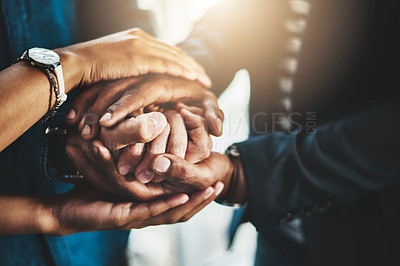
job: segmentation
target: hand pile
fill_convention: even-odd
[[[208,90],[209,80],[201,66],[188,56],[179,50],[157,42],[140,32],[145,41],[162,50],[164,63],[168,69],[161,71],[144,71],[145,75],[100,81],[89,87],[83,88],[72,104],[66,121],[77,129],[69,134],[66,150],[75,166],[85,177],[86,183],[61,196],[52,209],[59,226],[56,231],[65,234],[83,231],[139,228],[145,226],[186,221],[220,195],[224,187],[223,178],[213,174],[218,170],[224,173],[229,172],[229,165],[220,160],[213,160],[211,166],[207,160],[223,155],[211,153],[212,142],[209,134],[217,136],[222,134],[223,113],[218,106],[216,97]],[[183,67],[177,67],[180,63]]]

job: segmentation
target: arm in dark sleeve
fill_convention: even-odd
[[[194,58],[205,67],[207,73],[213,82],[213,90],[218,96],[228,86],[237,71],[244,68],[250,70],[251,74],[258,75],[258,71],[267,72],[269,68],[265,65],[271,64],[275,69],[276,65],[275,59],[278,50],[282,50],[282,40],[283,34],[281,17],[277,18],[276,14],[280,14],[287,11],[287,5],[286,1],[276,1],[254,0],[245,1],[241,0],[221,0],[218,4],[207,12],[204,18],[197,23],[188,38],[177,46],[183,50]]]
[[[398,115],[400,111],[399,96],[384,105],[379,106],[350,117],[317,128],[313,134],[270,134],[250,139],[238,145],[241,152],[248,182],[250,215],[253,222],[258,228],[278,222],[281,217],[285,216],[293,218],[298,217],[311,210],[331,204],[340,205],[372,192],[385,188],[399,179],[400,175],[400,119]]]
[[[80,41],[85,41],[132,28],[140,28],[152,35],[154,34],[152,23],[153,19],[151,12],[139,9],[135,0],[115,0],[111,1],[107,0],[80,0],[76,2],[79,37]]]

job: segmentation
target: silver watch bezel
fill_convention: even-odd
[[[61,60],[59,55],[55,52],[49,49],[36,47],[30,49],[25,52],[23,56],[31,62],[33,62],[36,66],[46,68],[53,70],[57,67],[61,65]],[[51,56],[55,59],[53,61],[49,62],[40,61],[40,60],[36,55],[35,53],[39,54],[43,54],[47,53],[52,55]]]

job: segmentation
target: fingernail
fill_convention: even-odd
[[[108,112],[104,114],[99,121],[101,122],[105,122],[111,119],[112,118],[112,114]]]
[[[168,158],[164,157],[162,157],[158,159],[155,164],[155,168],[154,170],[160,173],[165,173],[169,170],[171,163],[171,162]]]
[[[91,133],[91,129],[89,125],[85,125],[82,130],[81,134],[84,135],[90,135]]]
[[[98,148],[103,154],[108,154],[109,152],[109,150],[105,147],[101,145],[99,145]]]
[[[130,172],[131,168],[131,166],[129,165],[123,165],[119,167],[119,173],[124,176],[125,175],[126,175]]]
[[[215,192],[215,193],[217,196],[220,195],[224,187],[223,183],[219,183],[216,185]]]
[[[210,188],[207,189],[204,197],[204,200],[208,199],[214,192],[214,189],[210,187]]]
[[[104,147],[102,143],[98,141],[94,141],[93,144],[93,146],[97,148],[99,153],[101,153],[101,157],[102,156],[107,159],[111,157],[110,151],[105,147]]]
[[[70,110],[67,116],[67,119],[71,120],[76,118],[76,111],[74,109],[70,109]]]
[[[217,124],[218,128],[220,131],[221,133],[223,128],[223,123],[221,119],[218,118],[217,120]]]
[[[208,87],[211,87],[212,83],[210,79],[206,76],[205,77],[201,77],[200,80],[202,83]]]
[[[189,198],[186,194],[186,197],[182,198],[182,200],[180,202],[181,205],[186,203],[187,201],[188,203]]]
[[[137,180],[140,182],[145,184],[149,182],[154,177],[154,173],[151,172],[147,170],[143,170],[142,173],[141,171],[137,177]]]

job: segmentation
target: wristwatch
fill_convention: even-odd
[[[67,96],[65,92],[65,84],[63,75],[63,71],[61,66],[60,57],[57,53],[51,50],[43,48],[31,48],[23,53],[23,55],[19,58],[17,58],[16,62],[23,60],[30,62],[30,64],[41,69],[45,72],[54,72],[58,82],[58,91],[56,91],[56,95],[58,92],[57,103],[55,103],[59,106],[67,100]]]
[[[67,136],[71,128],[66,125],[64,116],[59,117],[57,116],[50,121],[48,126],[45,131],[46,136],[48,141],[48,158],[51,158],[51,165],[56,169],[57,175],[57,179],[64,182],[76,184],[81,184],[85,182],[84,176],[74,167],[71,160],[68,156],[65,151],[65,147],[67,144]]]

